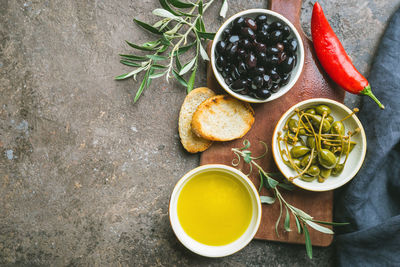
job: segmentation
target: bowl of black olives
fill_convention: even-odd
[[[275,12],[265,9],[251,9],[238,13],[227,20],[216,33],[211,50],[211,65],[216,78],[219,83],[230,95],[246,102],[259,103],[275,100],[289,91],[294,85],[301,74],[304,63],[304,47],[300,36],[295,27],[283,16]]]
[[[297,186],[310,191],[326,191],[335,189],[349,182],[357,173],[361,167],[365,158],[367,145],[365,132],[361,123],[355,114],[359,109],[351,110],[344,105],[334,100],[323,98],[316,98],[303,101],[291,107],[279,120],[273,133],[272,152],[276,164],[281,173],[291,182]]]

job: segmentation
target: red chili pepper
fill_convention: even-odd
[[[311,30],[314,47],[318,58],[322,66],[327,73],[337,84],[350,93],[366,95],[370,97],[378,104],[381,109],[385,108],[374,95],[371,90],[370,84],[364,76],[357,71],[342,45],[329,24],[319,3],[315,2],[313,9],[311,23]]]

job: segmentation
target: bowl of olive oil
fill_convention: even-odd
[[[201,166],[190,171],[178,181],[171,195],[169,210],[169,215],[172,228],[179,241],[191,251],[200,255],[208,257],[221,257],[231,255],[244,247],[252,240],[258,229],[261,218],[261,202],[257,190],[247,176],[235,168],[218,164],[211,164]]]

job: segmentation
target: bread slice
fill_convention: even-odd
[[[250,129],[254,121],[254,111],[248,103],[240,101],[232,97],[224,95],[218,95],[208,99],[200,104],[193,116],[192,123],[192,129],[194,133],[203,138],[214,141],[229,141],[243,137]]]
[[[179,135],[183,146],[188,152],[193,153],[200,152],[206,150],[212,143],[212,141],[201,138],[196,135],[192,132],[191,125],[192,117],[198,106],[205,100],[215,95],[215,93],[210,89],[205,87],[201,87],[193,90],[187,95],[182,105],[179,116]]]

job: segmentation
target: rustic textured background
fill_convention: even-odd
[[[150,37],[131,22],[134,16],[146,21],[152,20],[150,12],[159,5],[157,0],[133,1],[126,0],[118,1],[36,1],[0,0],[0,265],[14,264],[25,265],[189,265],[229,265],[332,266],[335,262],[333,248],[315,248],[313,261],[308,260],[303,246],[255,241],[235,255],[220,259],[207,259],[192,254],[179,244],[170,227],[167,212],[169,196],[176,181],[189,170],[198,165],[198,155],[190,155],[182,149],[177,132],[177,116],[186,92],[175,82],[166,83],[163,79],[156,80],[135,105],[132,100],[138,84],[131,80],[116,82],[113,77],[129,69],[120,64],[118,54],[131,51],[122,41],[129,40],[139,44]],[[400,6],[400,0],[320,0],[331,24],[361,72],[367,74],[380,38],[390,15]],[[230,1],[229,16],[243,9],[267,7],[267,1]],[[208,11],[206,25],[209,31],[215,31],[223,20],[218,17],[219,3]],[[311,10],[313,1],[306,0],[303,4],[302,24],[308,33]],[[196,81],[197,86],[205,85],[205,73],[203,65]],[[347,105],[358,105],[357,98],[347,97]]]

